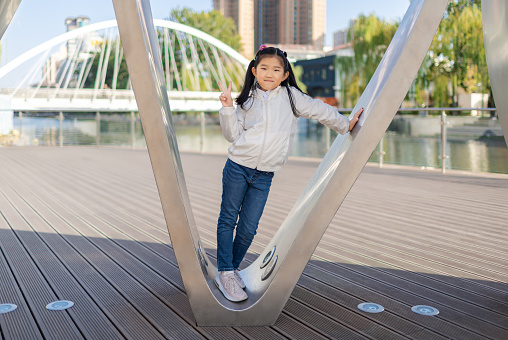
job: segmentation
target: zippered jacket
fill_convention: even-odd
[[[233,144],[228,149],[228,157],[234,162],[249,168],[270,172],[278,171],[287,161],[296,129],[297,119],[293,114],[286,88],[280,86],[269,92],[269,97],[265,99],[260,89],[255,90],[252,97],[244,104],[245,110],[238,105],[236,109],[232,107],[222,107],[219,112],[221,126],[224,137]],[[341,134],[349,132],[349,119],[341,114],[333,107],[318,99],[314,99],[292,87],[290,88],[299,117],[310,119],[316,119],[321,123]]]

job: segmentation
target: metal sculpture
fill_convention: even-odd
[[[508,145],[508,97],[505,92],[508,85],[508,0],[482,0],[482,12],[484,36],[484,42],[490,81],[498,115],[504,135],[506,144]]]
[[[225,299],[212,282],[217,270],[210,262],[202,249],[188,196],[172,123],[155,31],[148,0],[113,0],[128,67],[144,130],[148,148],[167,224],[185,287],[198,325],[269,325],[275,322],[291,293],[320,239],[384,133],[404,98],[430,46],[447,4],[447,0],[421,0],[412,2],[377,70],[355,108],[364,107],[364,112],[358,125],[350,135],[338,137],[288,216],[259,258],[241,272],[247,287],[249,299],[240,303],[234,303]]]
[[[4,0],[0,6],[0,38],[2,37],[9,24],[17,9],[21,1],[22,0]]]

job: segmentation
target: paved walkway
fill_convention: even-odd
[[[55,148],[47,147],[5,148],[0,149],[0,303],[15,303],[18,307],[15,311],[0,315],[0,339],[276,339],[508,339],[508,175],[441,174],[437,172],[388,167],[381,169],[369,165],[365,168],[325,234],[276,324],[271,327],[196,327],[174,257],[146,151],[76,147]],[[220,201],[220,179],[225,156],[184,154],[182,159],[191,201],[203,245],[212,260],[215,256],[215,227]],[[252,261],[274,234],[317,166],[317,161],[292,160],[276,176],[261,225],[246,262]],[[356,307],[365,301],[384,305],[384,312],[375,315],[361,311]],[[440,310],[438,316],[423,316],[410,311],[414,305],[429,305]],[[63,311],[47,311],[46,304],[57,300],[71,300],[75,306]]]

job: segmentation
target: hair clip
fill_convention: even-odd
[[[266,48],[267,48],[267,46],[263,44],[264,45],[260,45],[259,50],[260,51]]]

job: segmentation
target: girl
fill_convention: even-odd
[[[249,64],[242,91],[236,100],[237,108],[233,107],[230,82],[227,90],[219,83],[222,93],[219,98],[223,106],[219,111],[221,128],[224,136],[232,144],[228,151],[228,159],[224,168],[222,183],[223,187],[221,208],[217,228],[217,241],[218,273],[214,282],[228,300],[237,302],[249,298],[244,290],[245,285],[237,270],[254,237],[266,202],[274,173],[287,161],[295,131],[298,117],[317,119],[326,126],[342,134],[349,132],[355,126],[363,109],[359,110],[350,121],[334,108],[303,93],[298,86],[286,53],[277,48],[261,46],[255,57]]]

